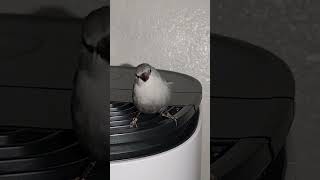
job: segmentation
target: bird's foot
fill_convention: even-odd
[[[161,116],[168,118],[172,120],[174,120],[176,126],[178,126],[178,123],[177,118],[173,115],[172,115],[167,111],[163,112],[161,112]]]
[[[133,111],[135,112],[131,112],[129,116],[130,117],[136,117],[139,112],[137,111]]]
[[[134,117],[130,124],[130,128],[134,128],[134,127],[138,128],[138,123],[137,125],[138,118],[136,117]]]

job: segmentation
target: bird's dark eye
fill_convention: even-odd
[[[151,73],[151,69],[150,68],[149,73]]]
[[[135,73],[136,78],[138,78],[140,77],[136,74]]]

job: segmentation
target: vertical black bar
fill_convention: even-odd
[[[106,100],[107,118],[111,117],[110,116],[110,95],[109,91],[110,87],[110,70],[109,72],[110,66],[110,16],[110,0],[107,0],[107,5],[109,8],[108,16],[107,18],[108,32],[108,41],[106,42],[108,46],[106,48],[108,53],[107,54],[108,63],[107,70],[107,79],[106,77],[107,85],[107,102]],[[107,123],[106,121],[107,127],[107,148],[107,165],[106,169],[107,169],[106,173],[107,175],[105,179],[110,179],[110,135],[109,137],[110,131],[110,119],[108,119]]]
[[[213,88],[212,83],[213,85],[215,81],[214,78],[215,78],[214,73],[214,67],[215,69],[213,57],[214,52],[212,48],[212,44],[214,25],[213,19],[214,15],[214,8],[215,0],[214,1],[210,1],[210,105],[210,113],[212,112],[212,108],[211,97],[213,94]],[[213,162],[213,155],[214,154],[210,153],[210,180],[217,180],[214,174],[212,166]],[[213,126],[213,122],[211,119],[213,119],[214,114],[211,114],[210,116],[210,152],[213,152],[213,143],[211,143],[211,136],[212,132],[211,131]]]

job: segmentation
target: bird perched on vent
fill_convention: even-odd
[[[103,164],[107,164],[109,155],[108,150],[109,138],[107,118],[109,115],[109,104],[107,94],[109,87],[108,79],[110,45],[109,44],[110,31],[109,24],[109,7],[102,7],[102,8],[95,10],[88,15],[83,23],[82,36],[82,45],[81,54],[77,71],[75,75],[72,102],[72,110],[73,128],[81,144],[90,154],[90,163],[79,179],[83,180],[87,178],[90,172],[95,166],[96,162]]]
[[[143,64],[138,65],[136,69],[132,95],[133,99],[133,102],[136,107],[138,111],[131,122],[129,127],[138,127],[137,123],[140,113],[149,114],[159,113],[163,117],[169,118],[175,121],[177,126],[177,119],[172,115],[168,112],[167,107],[169,103],[171,96],[171,89],[170,87],[172,83],[165,80],[155,68],[150,65],[146,63],[141,63]]]

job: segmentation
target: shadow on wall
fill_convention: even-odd
[[[128,63],[123,63],[125,64],[121,64],[120,66],[125,67],[134,67],[134,66]]]

